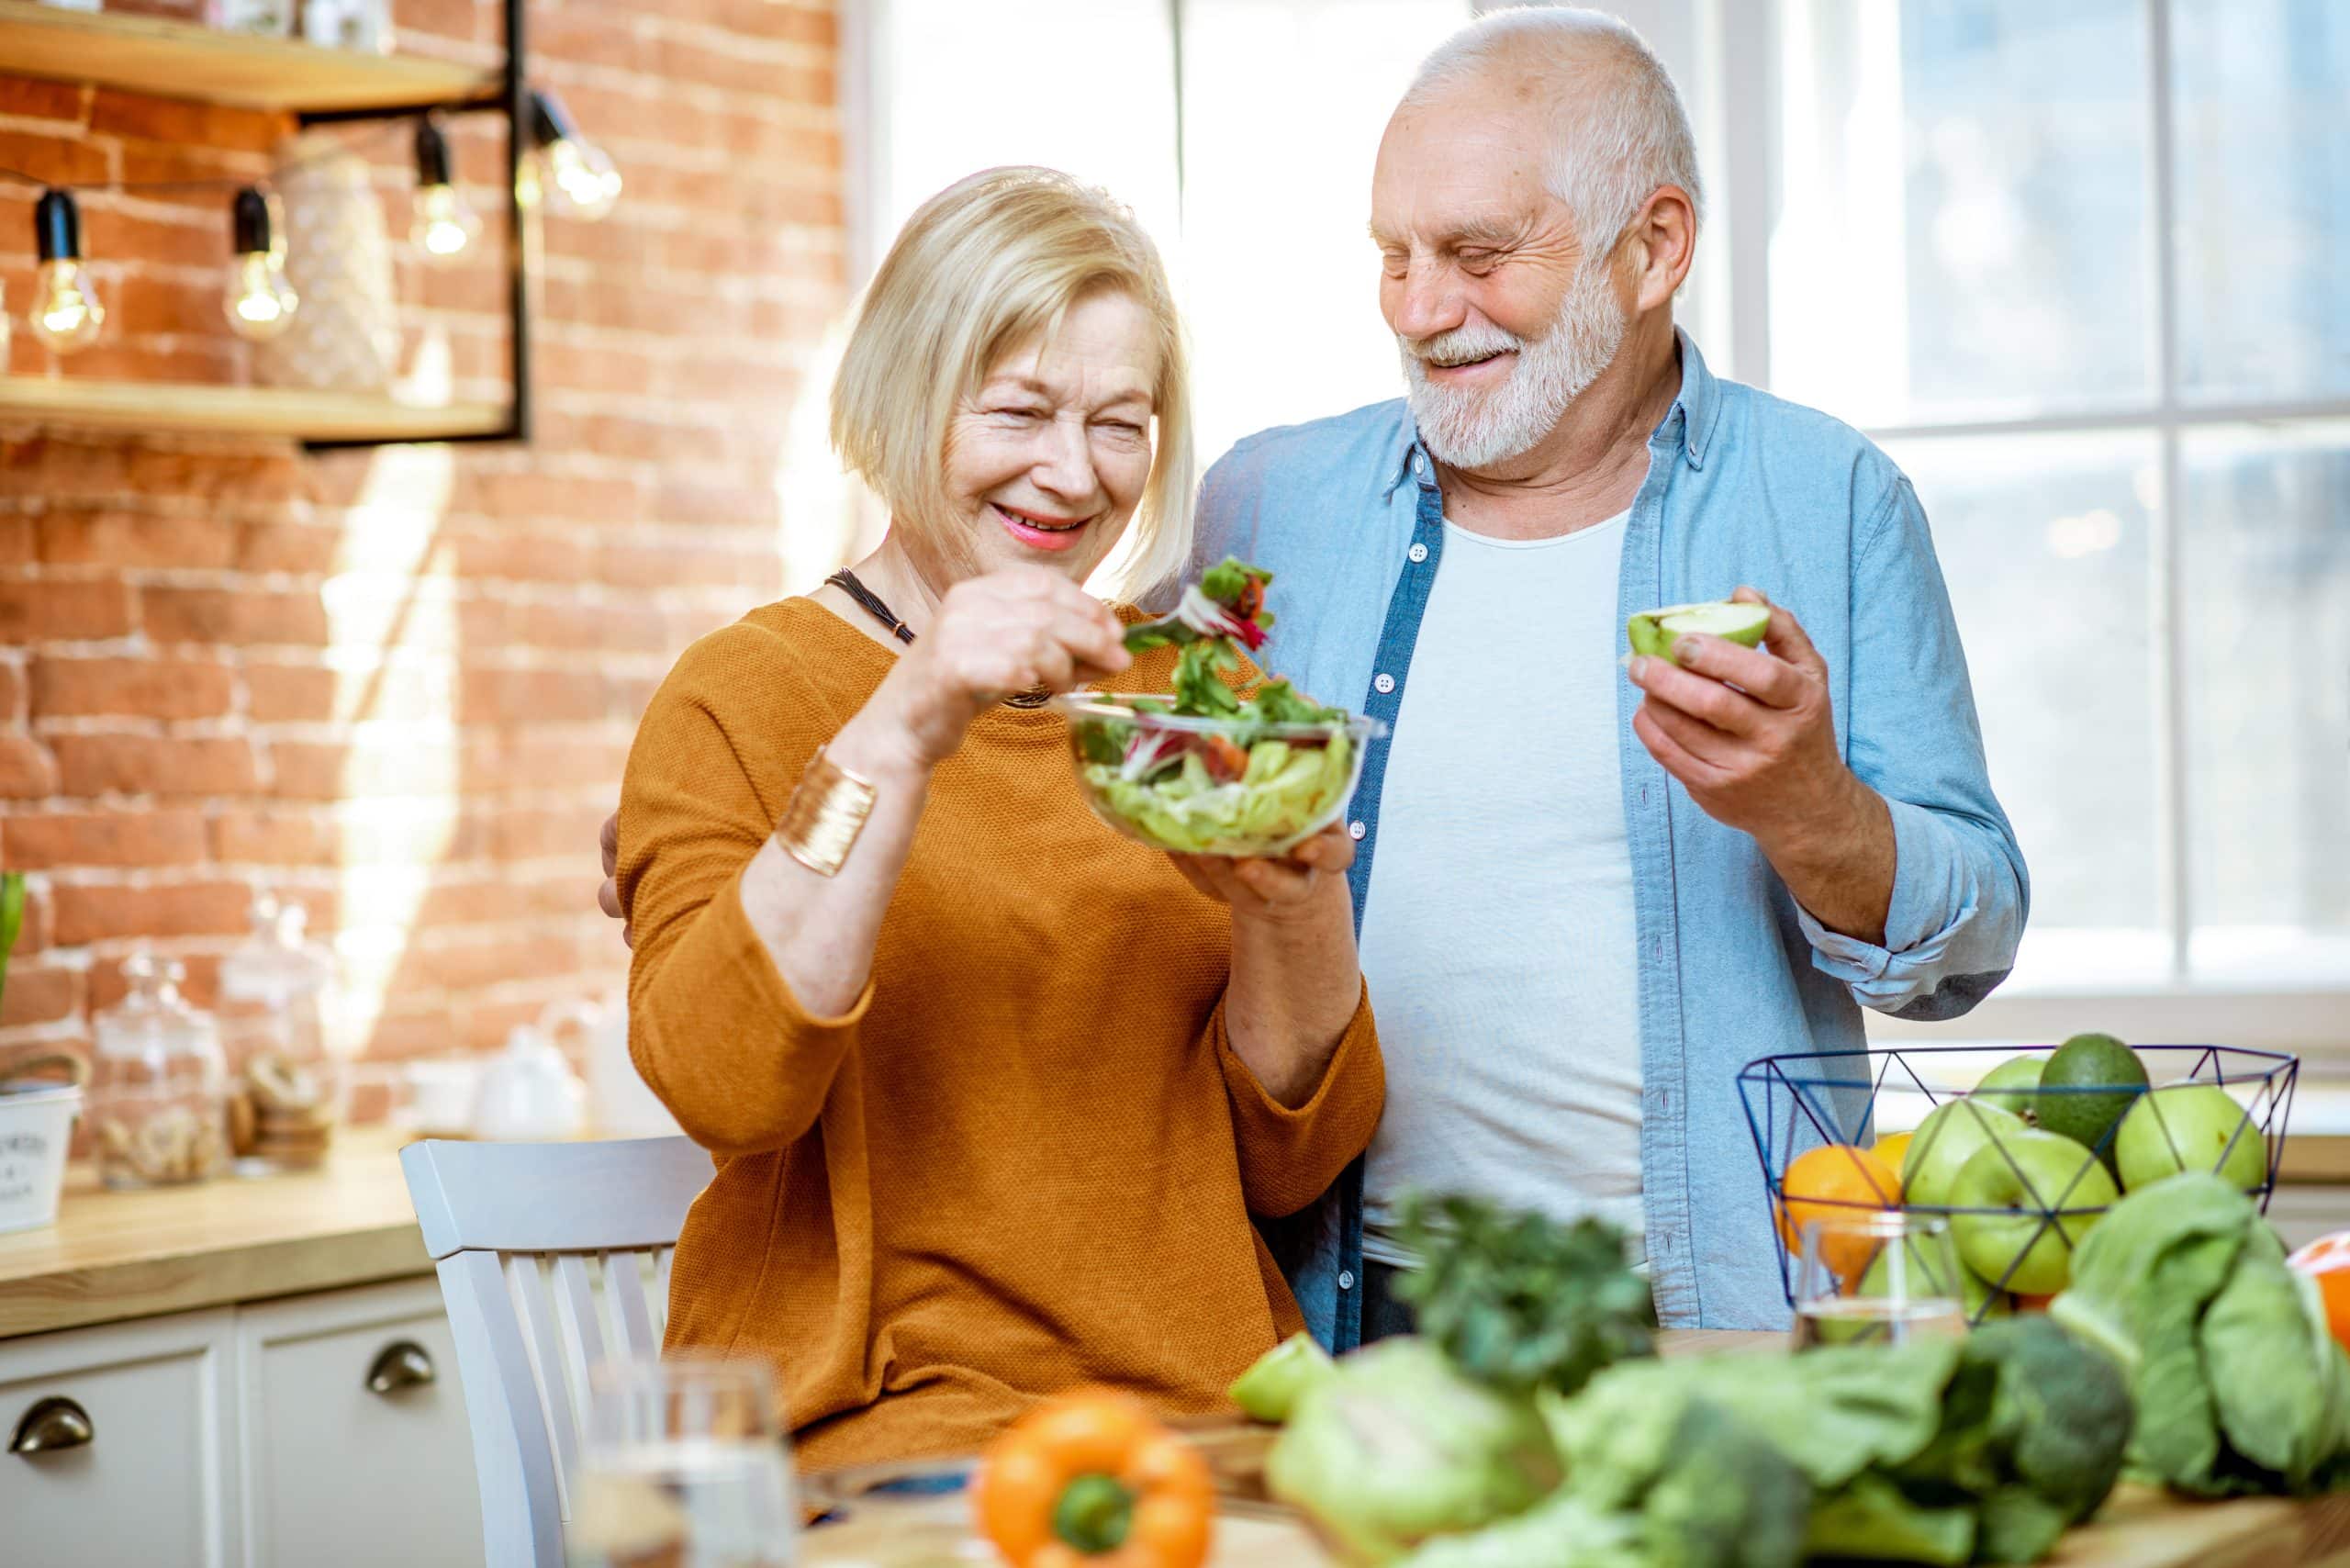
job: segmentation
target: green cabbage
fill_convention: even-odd
[[[1266,1483],[1272,1495],[1309,1512],[1353,1562],[1385,1564],[1435,1536],[1471,1531],[1522,1512],[1548,1495],[1561,1479],[1559,1461],[1541,1417],[1529,1398],[1500,1393],[1463,1377],[1434,1346],[1411,1338],[1386,1339],[1347,1357],[1329,1378],[1304,1394],[1266,1459]]]
[[[2287,1269],[2282,1247],[2246,1195],[2218,1175],[2188,1171],[2139,1189],[2113,1205],[2077,1251],[2070,1288],[2052,1304],[2050,1315],[2112,1354],[2131,1382],[2138,1417],[2128,1457],[2132,1472],[2191,1494],[2299,1493],[2333,1485],[2350,1467],[2350,1363],[2332,1338],[2316,1293]]]

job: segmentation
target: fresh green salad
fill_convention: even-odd
[[[1187,590],[1175,615],[1129,629],[1129,649],[1180,644],[1172,698],[1107,699],[1084,694],[1066,700],[1081,780],[1095,809],[1114,825],[1156,846],[1184,853],[1235,855],[1277,853],[1326,824],[1343,806],[1358,774],[1359,723],[1347,711],[1315,703],[1283,679],[1270,680],[1244,698],[1226,678],[1239,666],[1239,647],[1259,648],[1273,622],[1262,600],[1271,574],[1228,557]]]

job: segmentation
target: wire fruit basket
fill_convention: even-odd
[[[2147,1083],[1976,1086],[1970,1064],[2049,1057],[2053,1045],[1988,1053],[1979,1047],[1924,1047],[1770,1056],[1747,1063],[1737,1081],[1772,1207],[1784,1291],[1796,1305],[1794,1240],[1803,1221],[1890,1209],[1943,1218],[1961,1240],[1970,1322],[2010,1311],[2016,1296],[2053,1294],[2050,1275],[2068,1276],[2071,1252],[2120,1193],[2177,1170],[2211,1170],[2251,1193],[2265,1213],[2280,1163],[2300,1061],[2287,1054],[2207,1044],[2132,1047]],[[2071,1160],[2051,1163],[2035,1112],[2047,1095],[2051,1107],[2092,1106],[2112,1111],[2099,1137],[2073,1145]],[[1944,1175],[1957,1159],[1971,1181],[1933,1182],[1941,1199],[1998,1193],[1994,1202],[1912,1202],[1900,1179],[1938,1166]],[[1915,1126],[1891,1162],[1879,1156],[1881,1116]],[[2044,1152],[2037,1160],[2018,1153],[2034,1143]],[[2234,1103],[2232,1114],[2213,1092]]]

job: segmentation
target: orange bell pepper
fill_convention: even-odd
[[[1013,1568],[1201,1568],[1211,1543],[1214,1506],[1213,1480],[1204,1460],[1189,1444],[1157,1423],[1136,1399],[1113,1391],[1087,1388],[1046,1403],[1007,1429],[987,1450],[973,1492],[978,1526]]]

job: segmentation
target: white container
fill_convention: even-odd
[[[676,1136],[683,1131],[676,1119],[641,1078],[628,1052],[628,1017],[624,1000],[612,1000],[597,1008],[589,1036],[588,1076],[590,1094],[590,1122],[599,1137],[633,1138]]]
[[[510,1032],[505,1051],[486,1064],[471,1114],[474,1137],[487,1140],[519,1141],[557,1141],[577,1137],[585,1126],[588,1091],[553,1038],[554,1032],[565,1021],[588,1022],[578,1009],[552,1008],[537,1026],[519,1025]]]
[[[83,1092],[79,1085],[24,1082],[13,1087],[0,1084],[0,1233],[39,1228],[56,1223],[73,1125],[82,1107]]]
[[[416,1058],[398,1064],[400,1090],[393,1122],[401,1131],[423,1137],[464,1137],[472,1136],[474,1104],[482,1076],[482,1063],[476,1058]]]

